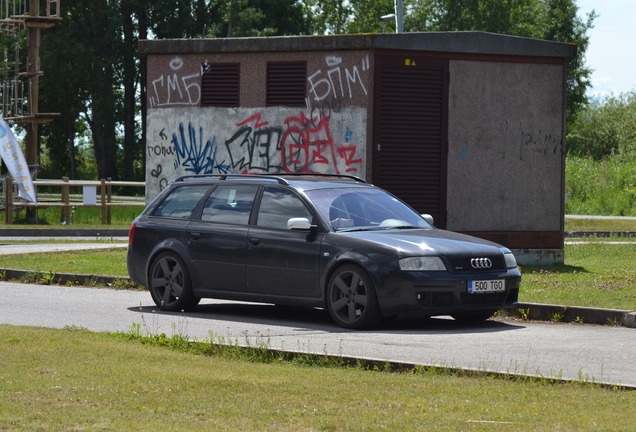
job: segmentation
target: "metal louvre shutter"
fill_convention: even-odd
[[[201,106],[236,107],[240,106],[240,63],[216,63],[210,65],[208,70],[202,76],[202,91]]]
[[[307,65],[305,61],[299,62],[268,62],[267,67],[267,81],[266,106],[305,106],[307,71]]]
[[[440,228],[446,225],[446,202],[447,96],[447,60],[409,57],[408,64],[403,57],[385,57],[379,59],[376,80],[376,108],[375,112],[373,182],[395,194],[420,212],[432,214]]]

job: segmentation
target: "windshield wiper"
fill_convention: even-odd
[[[337,232],[345,232],[364,231],[368,231],[381,229],[377,227],[350,227],[352,228],[347,228],[337,229]]]
[[[422,228],[417,226],[411,225],[399,225],[395,226],[390,226],[382,227],[382,229],[418,229]]]

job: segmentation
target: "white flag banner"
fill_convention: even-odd
[[[0,156],[6,165],[10,173],[14,180],[18,185],[19,191],[18,196],[29,201],[37,202],[35,190],[29,170],[20,146],[10,127],[3,118],[0,118]]]

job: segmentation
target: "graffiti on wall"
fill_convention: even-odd
[[[186,72],[184,61],[180,56],[172,58],[163,73],[150,81],[148,87],[149,108],[147,114],[147,199],[151,198],[166,186],[170,180],[182,175],[203,174],[331,173],[366,176],[366,148],[367,108],[353,105],[352,101],[368,94],[367,87],[370,64],[368,56],[351,61],[335,55],[326,55],[323,63],[307,76],[308,90],[305,109],[284,107],[238,108],[200,107],[201,92],[200,75]]]
[[[533,130],[529,127],[524,127],[520,125],[517,127],[512,127],[510,122],[506,121],[503,126],[502,145],[495,145],[491,150],[499,159],[504,160],[511,157],[520,161],[524,161],[529,160],[537,156],[552,156],[565,153],[565,148],[563,136],[539,129]],[[473,152],[477,150],[479,145],[476,143],[477,147],[462,147],[458,149],[459,160],[464,161],[470,158]]]
[[[319,102],[329,98],[336,99],[352,98],[353,96],[355,87],[359,87],[366,96],[368,94],[361,74],[361,70],[365,77],[369,69],[369,60],[368,56],[363,58],[360,65],[355,64],[348,67],[344,63],[342,57],[334,56],[326,56],[325,59],[326,70],[319,69],[308,76],[309,92],[310,95],[309,100]]]
[[[184,62],[181,57],[174,57],[169,63],[168,73],[161,75],[150,82],[148,86],[148,96],[149,108],[153,108],[165,106],[183,105],[190,106],[199,104],[201,96],[200,73],[190,74],[183,73]]]
[[[365,175],[366,122],[361,108],[354,108],[347,117],[358,119],[351,125],[342,125],[321,114],[311,118],[302,110],[287,108],[269,109],[265,112],[246,109],[224,110],[207,108],[198,110],[196,114],[184,117],[181,109],[154,110],[148,118],[147,173],[147,193],[153,196],[165,187],[169,181],[181,175],[200,174],[323,173]]]

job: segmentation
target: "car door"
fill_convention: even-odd
[[[259,185],[231,185],[220,185],[212,191],[202,208],[200,218],[192,221],[188,227],[188,243],[193,261],[193,266],[197,271],[204,290],[244,292],[246,284],[246,254],[248,225],[255,196]]]
[[[247,260],[247,292],[253,293],[288,296],[289,297],[316,298],[320,296],[319,269],[319,260],[323,234],[315,230],[291,230],[287,228],[287,223],[290,218],[305,217],[312,221],[314,216],[300,198],[294,192],[275,186],[269,186],[264,188],[257,215],[256,223],[250,227],[248,237]]]

